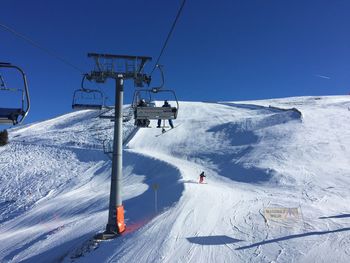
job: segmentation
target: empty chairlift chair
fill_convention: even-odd
[[[5,68],[19,72],[21,76],[23,83],[23,88],[18,88],[6,87],[3,77],[1,75],[0,88],[0,92],[4,94],[4,93],[15,92],[21,92],[21,102],[15,107],[0,107],[0,124],[11,124],[15,125],[19,124],[24,120],[28,113],[30,108],[30,103],[28,87],[25,74],[22,69],[16,66],[9,63],[4,63],[0,62],[0,68]]]
[[[85,74],[82,80],[81,88],[75,91],[73,95],[72,109],[77,110],[84,110],[88,109],[95,110],[100,110],[103,108],[104,100],[104,96],[101,90],[90,89],[84,88],[84,81],[86,77]]]

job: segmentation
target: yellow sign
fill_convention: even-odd
[[[299,208],[273,208],[269,207],[271,208],[264,208],[264,215],[266,219],[275,220],[295,219],[297,219],[299,218]]]

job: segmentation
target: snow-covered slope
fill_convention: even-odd
[[[91,111],[74,112],[51,120],[10,130],[11,144],[0,148],[0,259],[4,262],[71,262],[313,262],[350,262],[350,195],[348,188],[350,181],[350,98],[346,96],[328,97],[303,97],[257,101],[211,103],[182,101],[175,129],[160,136],[160,129],[134,129],[132,121],[124,123],[125,146],[123,164],[123,195],[127,224],[127,233],[116,239],[95,245],[90,240],[94,234],[104,229],[107,218],[111,160],[102,151],[103,141],[111,139],[113,123],[97,118],[98,113]],[[283,220],[271,220],[265,212],[267,208],[295,208],[296,213]],[[205,171],[207,184],[197,184],[200,171]],[[159,186],[157,193],[157,212],[155,208],[154,184]]]

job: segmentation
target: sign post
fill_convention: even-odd
[[[157,192],[159,188],[159,184],[154,183],[152,187],[153,187],[155,195],[155,212],[157,215],[158,211],[158,206],[157,202],[158,204],[157,197]]]

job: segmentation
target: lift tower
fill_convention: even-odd
[[[113,79],[116,81],[115,104],[115,113],[114,132],[112,165],[111,184],[110,193],[109,212],[108,221],[105,232],[102,233],[96,236],[97,239],[110,239],[115,237],[125,231],[126,226],[124,220],[124,208],[122,202],[121,192],[122,168],[122,133],[123,103],[124,80],[133,79],[136,87],[142,87],[144,83],[149,84],[151,80],[149,76],[143,73],[145,64],[152,59],[152,57],[103,54],[89,53],[87,56],[95,60],[95,69],[85,76],[87,79],[99,83],[105,83],[107,79]]]

